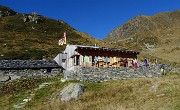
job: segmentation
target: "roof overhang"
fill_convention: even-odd
[[[76,46],[78,47],[74,50],[77,51],[82,51],[80,50],[89,51],[93,51],[106,52],[111,52],[124,53],[138,54],[139,54],[139,52],[131,50],[122,49],[110,48],[106,48],[92,47],[86,47]]]

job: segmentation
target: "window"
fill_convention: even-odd
[[[65,62],[66,60],[67,59],[62,59],[62,62]]]

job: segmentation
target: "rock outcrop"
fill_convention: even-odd
[[[17,14],[16,12],[9,8],[4,6],[0,6],[0,18],[8,16],[11,16]]]
[[[12,79],[11,78],[10,76],[1,76],[0,74],[0,84],[2,82],[6,82]]]

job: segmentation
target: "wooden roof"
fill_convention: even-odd
[[[111,52],[122,53],[126,53],[139,54],[139,52],[131,50],[122,49],[112,48],[105,48],[101,47],[103,48],[98,47],[94,47],[82,46],[77,46],[76,50],[74,51],[79,51],[83,50],[88,51],[93,51],[106,52]]]

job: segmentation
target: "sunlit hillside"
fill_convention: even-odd
[[[80,32],[72,27],[64,21],[62,20],[56,20],[49,18],[43,16],[35,13],[29,14],[18,13],[14,11],[7,7],[1,6],[0,7],[1,12],[0,25],[0,59],[40,59],[44,58],[51,59],[55,57],[56,55],[64,50],[65,46],[59,46],[58,44],[58,40],[62,38],[63,38],[63,33],[66,32],[67,34],[67,44],[88,45],[92,45],[103,46],[106,44],[101,41],[92,37],[87,34]],[[32,17],[37,16],[39,20],[38,22],[28,20],[24,23],[24,18],[29,16],[30,16],[31,19]]]
[[[141,57],[139,58],[148,57],[153,62],[156,58],[160,60],[158,61],[169,63],[173,65],[179,65],[180,63],[180,14],[180,10],[175,10],[177,11],[170,12],[160,13],[153,16],[145,16],[143,15],[135,17],[123,25],[118,27],[108,34],[104,41],[107,41],[120,47],[135,49],[141,51]]]

